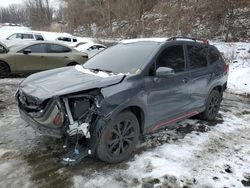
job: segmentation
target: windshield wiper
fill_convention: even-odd
[[[98,72],[102,71],[103,72],[112,73],[112,71],[103,69],[95,68],[96,69],[90,68],[89,69],[93,71]]]

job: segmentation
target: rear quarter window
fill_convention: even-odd
[[[35,35],[36,40],[42,40],[43,42],[44,39],[42,35]]]
[[[194,45],[187,45],[187,50],[189,58],[189,64],[190,70],[192,70],[207,67],[207,48],[202,46]]]

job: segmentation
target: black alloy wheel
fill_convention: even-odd
[[[134,149],[138,141],[139,137],[139,124],[137,119],[135,115],[131,112],[126,111],[119,114],[115,120],[109,124],[107,126],[103,132],[100,141],[97,151],[98,157],[102,160],[109,163],[117,163],[122,161],[126,159],[130,156]]]
[[[216,117],[219,111],[221,102],[222,100],[222,94],[217,90],[213,90],[210,94],[207,100],[206,107],[205,111],[201,114],[202,119],[209,120],[214,120]]]

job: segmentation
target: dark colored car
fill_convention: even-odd
[[[163,41],[126,41],[108,49],[88,60],[83,66],[67,67],[43,72],[32,75],[22,82],[16,94],[19,106],[21,117],[40,133],[50,136],[75,140],[76,146],[87,149],[79,151],[98,156],[101,160],[111,163],[116,163],[124,160],[130,156],[139,140],[139,136],[155,132],[162,128],[189,117],[199,114],[203,119],[214,120],[219,110],[222,96],[227,84],[228,68],[217,49],[211,45],[190,39],[171,38]],[[77,152],[64,159],[67,163],[77,160],[76,155],[82,155]]]

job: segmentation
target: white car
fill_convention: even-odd
[[[77,38],[72,36],[59,36],[56,40],[60,42],[67,43],[65,44],[69,43],[73,43],[78,42]]]
[[[13,33],[6,38],[1,41],[5,44],[5,45],[9,47],[14,45],[20,43],[20,41],[43,41],[44,39],[43,35],[41,33],[31,32],[15,32],[17,33]]]
[[[10,36],[5,39],[7,40],[44,40],[44,38],[42,34],[41,33],[27,32],[17,32],[19,33],[14,33],[10,35]]]
[[[78,47],[80,45],[85,44],[91,42],[92,42],[92,40],[88,38],[81,38],[73,36],[69,34],[65,34],[56,38],[56,41],[64,43],[66,45],[68,45],[73,48]]]
[[[87,53],[89,58],[106,49],[107,47],[101,44],[93,43],[88,43],[80,45],[79,46],[75,48],[77,50],[81,52]]]

